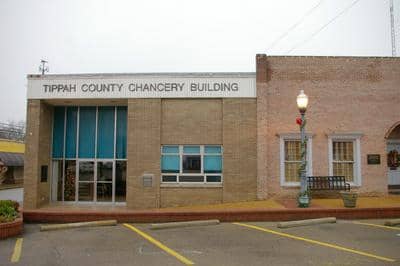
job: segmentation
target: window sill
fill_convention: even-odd
[[[192,183],[161,183],[160,186],[162,188],[222,188],[224,184],[220,183],[213,184],[207,183],[208,184],[201,183],[195,184],[197,183],[190,184]]]
[[[362,186],[358,183],[350,182],[346,182],[349,183],[351,188],[359,188]]]
[[[281,184],[281,187],[292,188],[299,187],[301,186],[300,182],[297,182],[293,183],[285,183]]]

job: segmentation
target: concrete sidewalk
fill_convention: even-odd
[[[222,222],[241,221],[283,221],[307,219],[327,217],[335,217],[339,219],[365,219],[400,218],[400,196],[389,196],[385,197],[366,198],[362,197],[358,199],[358,203],[356,208],[344,208],[341,199],[313,199],[310,208],[298,208],[295,199],[281,200],[271,200],[247,202],[219,204],[145,210],[131,210],[125,207],[115,206],[116,207],[104,206],[96,206],[68,205],[56,204],[33,210],[23,210],[24,222],[76,222],[115,219],[121,222],[165,222],[198,220],[217,219]]]
[[[187,211],[220,210],[240,210],[269,209],[267,210],[290,209],[297,208],[297,199],[277,199],[279,200],[269,199],[270,200],[228,203],[209,205],[203,205],[168,208],[163,208],[159,210],[176,211],[181,211],[185,210]],[[380,197],[359,197],[357,200],[357,204],[356,208],[400,208],[400,195],[392,195],[394,196]],[[332,199],[311,199],[311,206],[307,209],[319,209],[323,208],[327,209],[332,208],[344,208],[342,198],[336,198]]]

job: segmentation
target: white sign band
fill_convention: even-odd
[[[50,75],[45,78],[28,78],[28,99],[64,99],[117,98],[222,98],[245,97],[252,98],[256,97],[256,90],[255,77],[198,77],[184,77],[180,78],[174,77],[153,77],[139,78],[135,77],[131,78],[127,77],[121,78],[56,78],[52,79]]]

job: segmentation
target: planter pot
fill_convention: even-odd
[[[301,208],[305,208],[309,207],[310,201],[310,196],[309,198],[306,194],[306,196],[299,196],[298,199],[298,206]]]
[[[0,223],[0,239],[4,239],[9,237],[18,235],[22,233],[23,229],[23,219],[19,217],[14,220],[15,221],[4,223]]]
[[[339,193],[341,194],[344,205],[344,207],[348,208],[352,208],[356,207],[356,202],[358,195],[356,192],[345,192],[343,191]]]

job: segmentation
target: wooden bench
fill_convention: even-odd
[[[350,191],[350,184],[346,182],[345,177],[343,176],[308,176],[307,179],[308,188],[310,191],[323,190],[339,190]]]

